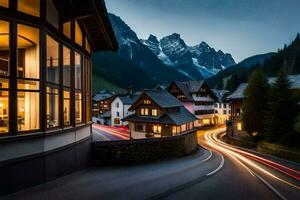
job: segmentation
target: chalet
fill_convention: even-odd
[[[248,85],[247,83],[243,83],[239,85],[239,86],[232,94],[227,97],[227,98],[230,102],[231,106],[231,113],[230,122],[227,127],[227,132],[232,135],[235,134],[246,134],[244,130],[243,132],[242,125],[242,117],[241,119],[242,111],[242,107],[243,101],[245,98],[244,93]],[[291,84],[291,89],[295,90],[300,91],[300,75],[289,75],[288,78]],[[272,78],[268,78],[268,83],[271,84],[275,82],[276,78],[277,77],[270,77]]]
[[[88,164],[91,146],[91,59],[93,51],[99,51],[110,50],[117,51],[118,45],[106,11],[104,0],[0,0],[0,119],[0,196],[12,192],[48,181],[75,171],[84,167]]]
[[[114,126],[126,126],[127,124],[127,122],[122,120],[130,114],[133,114],[133,111],[128,110],[138,97],[138,95],[134,95],[136,94],[132,95],[120,95],[115,97],[111,104],[111,125]]]
[[[96,116],[101,115],[110,111],[111,109],[111,103],[115,97],[115,95],[110,92],[106,90],[102,91],[93,96],[92,101],[92,116]]]
[[[145,90],[133,104],[128,110],[135,113],[124,118],[124,120],[129,122],[129,126],[131,133],[131,138],[135,139],[139,139],[149,137],[165,137],[172,136],[184,133],[193,129],[194,125],[193,123],[197,118],[185,108],[181,102],[165,90]]]
[[[230,118],[231,112],[231,106],[227,98],[227,94],[230,92],[226,90],[220,90],[212,89],[212,90],[217,98],[218,98],[218,102],[217,100],[214,105],[215,113],[215,124],[218,125],[222,125],[226,124],[226,120],[227,122]]]
[[[214,104],[218,99],[208,86],[206,82],[202,80],[195,81],[181,82],[175,81],[168,87],[168,91],[179,100],[181,101],[187,110],[194,114],[198,118],[195,122],[195,126],[199,127],[200,126],[204,126],[211,125],[215,124],[215,119],[214,121],[215,113]]]

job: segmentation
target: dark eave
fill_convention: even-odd
[[[71,21],[69,20],[77,19],[80,25],[84,30],[89,40],[91,47],[94,51],[102,51],[107,50],[118,51],[118,44],[113,30],[110,22],[108,16],[104,0],[54,0],[56,6],[60,14],[60,19],[64,22]]]

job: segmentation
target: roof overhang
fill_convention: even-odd
[[[102,51],[107,50],[118,51],[118,43],[116,39],[115,35],[110,22],[108,16],[104,0],[53,0],[60,14],[60,19],[64,22],[71,21],[69,20],[77,19],[82,28],[84,29],[90,42],[91,48],[95,51]]]

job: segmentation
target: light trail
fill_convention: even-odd
[[[225,153],[235,160],[235,161],[239,160],[239,164],[243,166],[249,172],[253,175],[254,174],[271,189],[280,197],[284,199],[284,197],[272,186],[268,183],[261,177],[257,174],[253,172],[250,168],[253,168],[272,178],[299,190],[300,190],[300,187],[294,184],[275,175],[253,162],[253,160],[261,163],[268,167],[270,167],[284,174],[294,178],[298,181],[298,177],[292,175],[287,172],[283,173],[283,170],[280,171],[280,169],[271,165],[270,163],[271,163],[282,168],[287,170],[292,171],[298,174],[299,171],[295,170],[274,162],[257,156],[241,150],[232,147],[223,142],[218,139],[218,135],[219,135],[224,132],[224,128],[216,131],[210,131],[205,134],[206,143],[213,148],[217,149],[221,152]]]
[[[118,130],[114,128],[106,127],[98,125],[93,125],[93,128],[99,131],[101,131],[106,132],[106,133],[119,138],[122,140],[129,140],[130,138],[129,133],[124,131]]]

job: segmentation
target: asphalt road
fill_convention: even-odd
[[[114,127],[96,124],[93,124],[92,127],[93,142],[99,141],[103,141],[120,140],[129,140],[130,136],[130,132],[129,132],[128,128],[124,127]]]
[[[246,199],[256,200],[283,199],[299,199],[300,195],[299,187],[300,183],[297,179],[299,176],[299,165],[278,159],[274,159],[262,160],[262,155],[248,154],[221,142],[218,137],[222,136],[221,129],[204,132],[199,132],[199,143],[209,150],[200,149],[196,154],[183,158],[149,164],[133,166],[112,167],[98,168],[90,168],[85,170],[42,185],[19,192],[9,196],[5,199],[56,199],[102,199],[107,200],[128,199],[132,200],[149,199],[182,199],[186,200],[193,199],[235,199],[239,200]],[[291,167],[296,170],[291,171]]]

